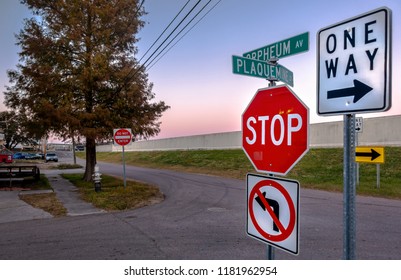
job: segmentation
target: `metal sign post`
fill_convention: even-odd
[[[275,258],[275,254],[274,247],[270,245],[267,245],[267,259],[270,260],[274,260]],[[269,81],[269,85],[267,86],[272,87],[276,86],[276,81],[271,79],[269,80],[267,81]],[[274,176],[273,174],[269,174],[269,176]]]
[[[305,33],[280,41],[246,53],[241,56],[232,56],[233,73],[267,79],[269,82],[269,87],[270,95],[266,95],[267,89],[259,90],[254,97],[242,116],[242,129],[243,133],[242,146],[245,152],[257,171],[277,174],[281,175],[285,175],[292,167],[309,149],[308,138],[309,110],[288,87],[275,87],[277,81],[281,81],[293,87],[293,73],[288,69],[277,63],[280,58],[308,51],[309,49],[309,31]],[[291,104],[291,112],[297,107],[303,114],[288,114],[288,128],[287,133],[290,134],[287,141],[287,146],[291,146],[292,140],[291,133],[301,130],[300,135],[298,140],[301,147],[305,146],[305,150],[301,151],[299,149],[290,155],[295,157],[294,161],[287,161],[273,164],[273,162],[266,164],[267,160],[259,155],[268,154],[273,157],[270,150],[266,151],[266,129],[265,131],[266,122],[269,118],[266,113],[274,110],[268,108],[260,105],[261,103],[271,105],[273,102],[265,102],[266,96],[273,97],[277,100],[276,96],[282,95],[290,92],[289,99],[291,103],[291,97],[295,97],[296,104]],[[282,226],[277,213],[270,209],[269,203],[262,193],[263,198],[258,194],[256,200],[261,203],[260,206],[267,211],[274,221],[274,230],[282,233],[272,238],[281,241],[287,239],[287,234],[292,235],[291,240],[295,239],[289,228],[293,227],[293,223],[286,228]],[[284,120],[280,112],[272,117],[272,134],[268,140],[276,146],[280,146],[285,136],[280,136],[279,140],[276,139],[274,133],[274,125],[278,119],[281,124],[282,129],[279,135],[284,135]],[[250,214],[254,227],[252,233],[259,237],[263,235],[263,240],[269,240],[272,235],[267,233],[260,226],[254,215]],[[271,245],[267,245],[267,257],[270,261],[274,259],[274,249]],[[258,121],[262,123],[257,125],[261,133],[260,137],[261,142],[256,145],[256,141],[257,133],[254,127]],[[290,252],[298,254],[298,224],[297,231],[296,250]],[[249,115],[251,110],[256,114],[263,113],[256,119],[254,115]],[[252,135],[246,136],[244,132],[244,124],[246,124],[247,133]],[[297,119],[297,125],[293,127],[292,118]],[[291,211],[292,222],[294,221],[295,211]],[[253,205],[253,196],[248,203],[248,211],[249,209],[249,204]],[[276,90],[281,90],[280,94],[272,94]],[[253,214],[254,209],[250,206],[250,210]],[[280,229],[276,228],[277,224],[281,225]],[[280,101],[280,105],[286,101]],[[291,201],[288,205],[294,205]],[[282,215],[282,209],[279,214]],[[297,202],[297,208],[299,196]],[[298,220],[298,214],[296,216]]]
[[[116,144],[122,146],[122,154],[123,168],[124,188],[125,190],[126,186],[126,177],[125,158],[125,145],[130,144],[132,140],[132,130],[128,128],[122,128],[118,129],[113,129],[114,140]]]
[[[318,31],[317,46],[318,51],[317,64],[317,111],[319,115],[344,115],[344,189],[343,193],[344,201],[343,213],[344,223],[344,237],[343,259],[355,259],[356,228],[355,223],[356,170],[355,157],[355,113],[369,113],[385,111],[391,109],[391,25],[391,10],[385,7],[380,8],[334,24]]]
[[[376,177],[377,181],[377,188],[380,188],[380,164],[376,164],[376,171],[377,179]]]
[[[270,245],[267,245],[267,259],[270,260],[274,260],[275,258],[275,254],[274,247]],[[269,87],[272,87],[276,86],[276,82],[273,80],[269,80]],[[268,174],[273,177],[274,175],[272,174]]]
[[[125,160],[125,146],[122,146],[122,153],[123,169],[123,176],[124,184],[124,188],[126,188],[126,175]]]
[[[355,154],[355,115],[348,114],[344,116],[344,169],[343,176],[344,174],[343,209],[344,230],[343,239],[343,258],[347,260],[355,259],[356,239],[356,215],[355,211],[356,189],[356,177]]]

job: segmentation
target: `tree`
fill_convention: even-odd
[[[138,32],[145,24],[139,19],[145,12],[141,4],[136,0],[84,0],[76,1],[54,0],[22,0],[21,3],[27,5],[33,12],[35,17],[25,20],[25,26],[17,36],[17,44],[21,47],[20,60],[16,70],[8,70],[10,84],[5,93],[5,104],[25,115],[28,121],[41,127],[43,134],[53,133],[66,138],[82,135],[86,140],[86,167],[84,179],[90,181],[96,160],[96,142],[111,138],[113,128],[122,127],[131,128],[133,133],[137,136],[149,137],[157,134],[160,130],[159,118],[168,107],[163,101],[151,102],[155,97],[145,69],[135,58],[137,37]]]
[[[4,136],[4,140],[5,144],[4,145],[7,149],[12,150],[19,144],[26,144],[37,145],[38,141],[35,140],[32,135],[24,127],[24,122],[23,118],[12,111],[4,111],[0,113],[0,127],[3,132]]]

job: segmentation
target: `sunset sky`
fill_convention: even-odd
[[[161,119],[161,132],[156,138],[162,138],[241,130],[241,115],[257,90],[268,86],[268,82],[264,79],[232,74],[232,57],[294,36],[309,31],[309,51],[280,59],[279,63],[294,73],[294,84],[292,89],[310,109],[310,123],[342,120],[342,116],[322,117],[317,115],[316,79],[317,57],[317,34],[320,29],[369,11],[385,6],[392,10],[392,50],[392,108],[385,113],[366,114],[361,116],[370,117],[401,114],[401,85],[397,83],[401,70],[401,54],[400,50],[401,36],[401,0],[344,0],[328,1],[306,0],[302,1],[292,0],[273,1],[261,0],[212,0],[204,11],[216,6],[164,56],[148,70],[150,80],[154,85],[153,91],[156,95],[156,100],[163,100],[171,107]],[[15,44],[15,35],[22,27],[22,19],[29,16],[29,11],[16,0],[2,0],[0,12],[0,38],[1,42],[0,63],[0,84],[3,90],[8,81],[6,70],[14,68],[18,60],[18,48]],[[188,0],[145,0],[144,6],[148,14],[142,18],[147,22],[140,34],[138,59],[142,57],[153,43]],[[167,32],[169,34],[197,0],[191,0],[181,16],[175,21]],[[164,35],[142,60],[144,62],[147,58],[164,39]],[[188,20],[209,1],[202,0]],[[192,23],[191,27],[206,12],[202,12]],[[2,94],[0,108],[4,110]],[[186,24],[187,20],[179,29]]]

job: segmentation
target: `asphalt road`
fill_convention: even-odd
[[[245,181],[227,179],[216,177],[126,166],[127,177],[157,185],[166,196],[162,203],[135,210],[83,216],[13,222],[0,224],[0,259],[166,259],[266,259],[266,245],[246,235],[246,194]],[[343,241],[342,194],[303,189],[301,185],[300,212],[300,251],[298,257],[276,248],[275,259],[342,259]],[[357,197],[357,259],[401,259],[401,201],[367,197]],[[122,166],[102,163],[99,168],[102,173],[122,176]]]

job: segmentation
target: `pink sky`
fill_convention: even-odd
[[[393,73],[394,81],[400,74],[401,63],[397,63],[401,58],[397,47],[401,42],[400,21],[401,5],[398,0],[381,1],[379,6],[376,1],[347,1],[343,0],[327,2],[323,1],[282,1],[274,7],[274,13],[268,1],[251,0],[246,2],[235,0],[231,1],[223,1],[149,71],[150,80],[154,82],[154,91],[158,99],[166,101],[172,108],[163,115],[161,130],[158,138],[241,130],[241,115],[257,90],[268,86],[268,82],[262,79],[232,74],[231,57],[305,32],[310,32],[310,41],[309,52],[283,58],[278,62],[294,73],[294,91],[310,109],[310,123],[325,122],[335,120],[342,120],[343,116],[323,117],[316,115],[316,55],[317,33],[320,29],[344,20],[383,6],[389,7],[393,12]],[[186,1],[157,1],[148,0],[145,5],[149,13],[145,18],[149,23],[141,32],[140,53],[149,47]],[[401,114],[401,105],[398,101],[401,93],[399,83],[393,82],[393,107],[386,113],[363,114],[364,117]]]
[[[311,123],[341,120],[343,116],[331,117],[319,117],[316,112],[316,35],[319,29],[383,6],[390,8],[393,12],[393,59],[392,108],[384,114],[392,115],[401,114],[400,94],[401,90],[398,81],[401,71],[401,53],[399,52],[401,39],[401,1],[397,0],[368,0],[306,1],[286,0],[275,2],[260,0],[222,0],[210,13],[156,64],[148,72],[150,81],[154,83],[154,91],[157,100],[162,100],[172,107],[161,118],[161,133],[155,138],[161,138],[241,130],[241,115],[258,89],[267,87],[268,82],[262,79],[232,74],[231,57],[306,32],[310,32],[310,44],[308,52],[280,59],[279,63],[293,72],[295,85],[292,89],[310,109],[310,119]],[[14,35],[22,26],[22,18],[27,16],[26,10],[16,0],[3,0],[0,12],[0,38],[2,47],[0,67],[0,83],[3,87],[8,81],[5,71],[14,67],[18,59]],[[144,5],[148,13],[144,18],[147,23],[140,32],[139,51],[138,58],[142,56],[181,8],[188,0],[147,0]],[[363,117],[374,117],[384,113],[364,114]],[[192,7],[196,1],[192,1],[187,7]],[[213,0],[210,7],[219,1]]]

